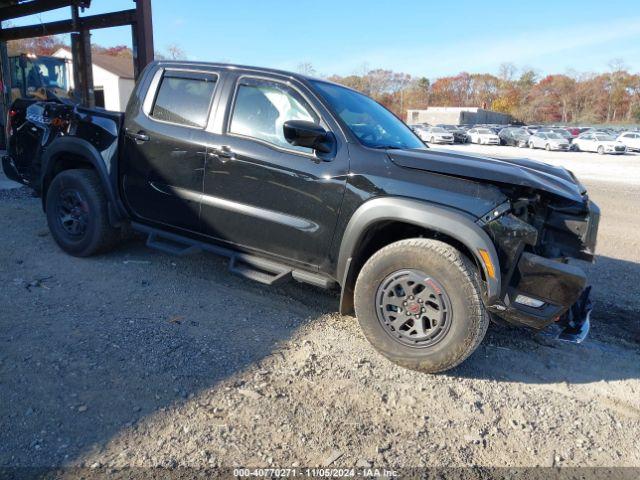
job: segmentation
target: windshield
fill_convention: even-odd
[[[557,133],[553,132],[550,132],[546,134],[548,139],[563,139],[563,137]]]
[[[45,88],[57,88],[65,91],[68,89],[67,80],[67,71],[66,60],[52,57],[28,57],[24,62],[24,67],[20,61],[20,57],[10,57],[11,65],[12,85],[22,90]]]
[[[432,129],[431,127],[431,132],[438,133],[448,133],[444,128],[438,127],[433,127]]]
[[[613,141],[615,140],[613,136],[607,135],[595,135],[597,141]]]
[[[477,130],[478,133],[483,134],[493,134],[494,132],[488,129],[484,128],[481,128]]]
[[[362,144],[369,147],[378,148],[421,149],[426,148],[414,133],[400,120],[385,108],[370,98],[364,95],[340,86],[318,81],[311,81],[318,91]]]

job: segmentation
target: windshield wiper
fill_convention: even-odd
[[[380,149],[404,149],[408,148],[404,146],[390,145],[375,145],[377,146],[372,146],[369,148]]]

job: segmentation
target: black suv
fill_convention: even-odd
[[[201,249],[228,256],[231,271],[270,285],[291,279],[341,291],[340,312],[356,315],[366,336],[381,353],[401,365],[434,373],[460,364],[480,343],[492,318],[539,330],[553,323],[564,338],[580,342],[588,330],[590,312],[585,274],[567,259],[593,260],[599,212],[575,177],[565,169],[522,159],[505,160],[429,150],[399,118],[365,95],[336,84],[291,73],[260,68],[188,62],[156,62],[143,71],[124,114],[79,107],[60,102],[16,101],[9,114],[9,150],[2,163],[7,176],[32,187],[40,194],[52,236],[63,250],[78,257],[109,251],[130,227],[148,236],[147,245],[178,255]]]

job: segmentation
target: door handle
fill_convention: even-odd
[[[235,159],[235,154],[229,146],[223,146],[219,147],[213,147],[211,152],[213,156],[217,157],[224,163],[229,160]]]
[[[130,131],[126,131],[126,135],[137,142],[146,142],[150,140],[150,138],[147,134],[142,131],[135,133]]]

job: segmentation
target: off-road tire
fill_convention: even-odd
[[[458,250],[444,242],[428,239],[416,238],[395,242],[381,249],[368,260],[361,270],[356,282],[354,299],[356,315],[365,336],[380,353],[395,363],[404,367],[430,373],[435,373],[450,369],[460,364],[478,347],[485,335],[489,324],[489,316],[482,302],[477,269],[471,261]],[[418,269],[434,279],[443,287],[450,300],[451,310],[450,326],[445,336],[434,345],[420,348],[408,346],[395,339],[378,318],[377,295],[378,289],[387,276],[404,269]]]
[[[84,257],[106,252],[114,248],[121,238],[121,231],[110,224],[108,210],[108,201],[97,174],[93,170],[85,169],[73,169],[63,171],[54,177],[48,189],[46,199],[46,206],[47,222],[53,238],[63,251],[73,256]],[[59,206],[62,201],[61,194],[70,189],[78,193],[83,205],[87,210],[86,230],[78,236],[73,236],[66,231],[59,217]]]

